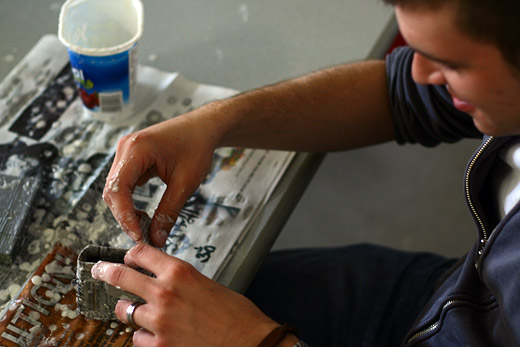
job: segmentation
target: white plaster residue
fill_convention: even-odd
[[[67,156],[72,156],[81,152],[82,149],[86,147],[88,143],[80,139],[74,141],[70,144],[63,147],[62,150],[63,154]]]
[[[36,275],[31,278],[31,282],[35,285],[41,285],[43,281],[42,282],[42,277],[37,275]]]
[[[59,293],[51,291],[52,290],[47,290],[45,293],[46,296],[50,299],[54,301],[59,302],[61,299],[61,295]]]
[[[68,86],[64,88],[63,88],[62,92],[63,92],[67,100],[71,100],[73,98],[75,91],[72,87]]]
[[[56,260],[53,260],[53,261],[46,265],[45,267],[45,271],[50,274],[56,273],[60,273],[67,274],[75,275],[74,271],[73,271],[71,266],[63,266],[59,264]]]
[[[57,326],[53,324],[49,326],[49,330],[52,332],[57,330]]]
[[[64,100],[58,100],[56,103],[56,105],[57,107],[62,109],[66,107],[67,106],[67,102]]]
[[[36,159],[28,158],[21,158],[17,155],[11,155],[7,161],[4,165],[5,169],[6,167],[5,173],[14,176],[21,176],[26,170],[37,167],[39,164]]]
[[[55,12],[59,12],[61,8],[62,4],[59,2],[54,2],[50,4],[50,10]]]
[[[40,318],[40,313],[36,311],[32,311],[29,313],[29,317],[33,319],[34,320],[39,320]]]
[[[217,64],[219,64],[219,66],[222,62],[224,57],[224,53],[223,53],[222,49],[218,48],[216,50]]]
[[[11,302],[11,303],[9,307],[9,311],[13,311],[17,309],[19,306],[19,301],[15,301]]]
[[[248,8],[247,4],[243,4],[239,6],[239,13],[241,16],[243,23],[248,23],[249,19],[249,15]]]
[[[67,313],[67,317],[70,319],[74,319],[78,317],[79,313],[75,310],[68,310]]]
[[[22,263],[18,266],[19,271],[20,270],[29,272],[31,269],[31,264],[28,262],[24,262]]]
[[[8,289],[2,289],[4,290],[0,290],[0,300],[5,301],[7,300],[9,296],[9,292]]]
[[[134,245],[135,245],[134,241],[125,233],[121,233],[114,238],[113,239],[111,243],[113,247],[120,248],[130,248]]]
[[[0,299],[6,301],[4,300],[10,299],[8,298],[14,299],[20,290],[21,288],[21,286],[17,284],[11,284],[8,288],[0,291]]]
[[[108,189],[113,192],[118,192],[119,190],[119,186],[118,186],[120,179],[120,173],[123,167],[125,166],[126,162],[124,160],[120,162],[119,161],[117,170],[115,174],[110,180],[108,183]]]
[[[36,325],[34,326],[29,329],[29,333],[31,334],[31,338],[38,334],[42,329],[42,326],[40,325]],[[38,316],[39,318],[39,315]]]
[[[4,179],[0,185],[0,190],[9,189],[13,189],[17,187],[20,181],[14,180],[8,183],[8,181]]]
[[[83,163],[78,166],[78,172],[83,173],[90,173],[92,170],[92,166],[86,163]]]
[[[14,61],[15,60],[15,56],[12,54],[7,54],[3,57],[3,61],[6,63],[10,63]]]
[[[35,124],[36,129],[42,129],[46,127],[47,126],[47,122],[44,120],[39,120],[36,124],[36,126]]]
[[[48,228],[42,232],[42,236],[43,236],[45,242],[49,242],[53,239],[55,234],[55,230]]]
[[[39,240],[34,240],[29,244],[27,248],[27,252],[32,255],[40,253],[40,245]]]
[[[114,332],[114,330],[112,329],[107,329],[106,331],[106,335],[111,336]]]
[[[36,209],[33,214],[33,218],[35,223],[40,224],[42,223],[44,216],[45,218],[46,212],[44,209]]]
[[[65,318],[74,319],[78,317],[79,313],[77,310],[72,308],[65,304],[61,304],[57,303],[55,306],[55,310],[59,312],[60,310],[61,312],[61,316]]]

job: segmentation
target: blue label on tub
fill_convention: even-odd
[[[79,89],[79,93],[85,107],[93,111],[110,112],[115,112],[120,111],[129,100],[130,96],[130,90],[131,72],[130,59],[131,50],[108,56],[91,56],[79,54],[69,50],[69,55],[74,78]]]

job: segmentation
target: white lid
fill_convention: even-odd
[[[62,6],[59,17],[58,38],[68,49],[80,54],[95,56],[103,56],[115,54],[129,50],[142,37],[143,27],[143,6],[140,0],[67,0]]]

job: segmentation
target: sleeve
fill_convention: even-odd
[[[435,146],[442,142],[454,143],[464,138],[481,138],[482,134],[475,127],[471,118],[468,114],[457,110],[454,106],[451,98],[444,85],[425,85],[414,83],[411,74],[411,66],[413,58],[413,51],[407,47],[402,47],[394,50],[386,59],[387,80],[391,112],[395,124],[396,140],[399,144],[412,143],[419,143],[425,146]]]

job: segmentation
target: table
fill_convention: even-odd
[[[139,49],[139,62],[167,71],[179,71],[185,76],[193,80],[240,90],[245,90],[299,75],[324,67],[348,61],[382,57],[398,30],[390,8],[379,2],[368,2],[361,0],[335,0],[324,3],[308,0],[287,0],[282,3],[273,1],[242,1],[220,0],[208,2],[188,0],[155,0],[145,2],[145,26]],[[241,291],[246,287],[260,262],[271,246],[323,158],[321,154],[299,153],[239,248],[217,280],[234,290]],[[57,32],[57,20],[61,1],[42,0],[36,1],[17,1],[1,0],[0,20],[0,78],[4,77],[29,50],[43,34]]]

